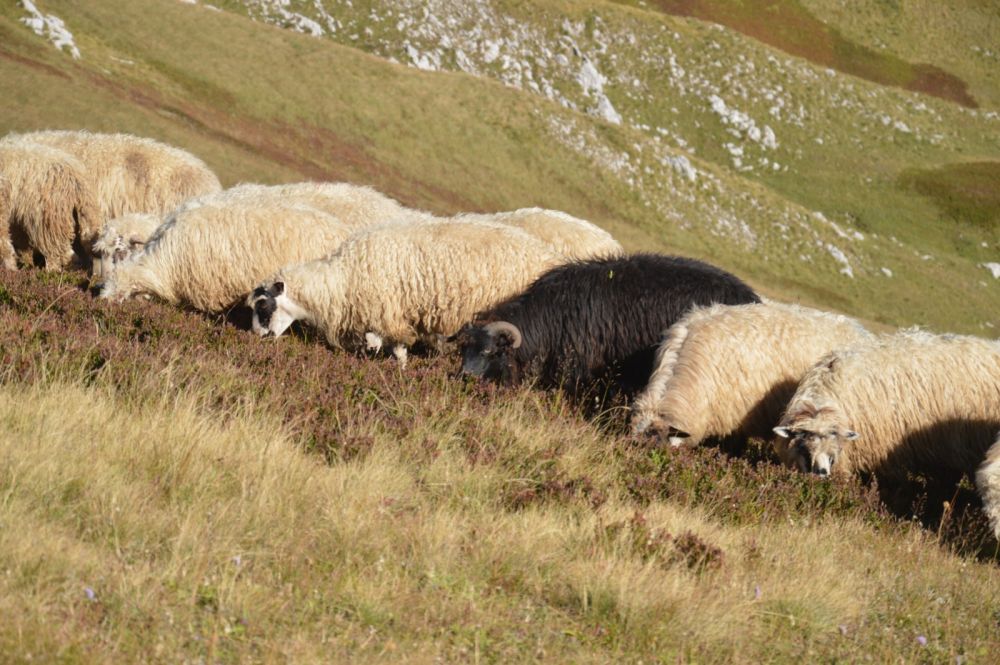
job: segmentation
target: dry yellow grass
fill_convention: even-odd
[[[378,436],[366,457],[326,465],[251,405],[221,421],[194,398],[148,392],[124,398],[109,388],[62,381],[0,386],[0,615],[0,651],[21,660],[140,661],[356,661],[509,660],[522,657],[561,661],[657,658],[720,662],[838,655],[851,661],[869,650],[877,662],[919,652],[918,635],[948,634],[947,615],[994,602],[1000,590],[997,570],[949,555],[916,530],[881,534],[858,522],[835,520],[767,527],[732,526],[664,501],[640,507],[619,488],[610,440],[583,423],[554,420],[531,392],[518,393],[487,417],[504,444],[496,455],[528,457],[560,436],[574,439],[574,448],[552,463],[588,476],[607,494],[598,508],[578,499],[543,501],[515,511],[502,502],[512,478],[502,463],[471,463],[459,433],[465,414],[445,412],[434,419],[418,419],[405,441]],[[888,640],[872,619],[905,603],[914,620],[912,632],[894,627]],[[687,533],[709,548],[703,560],[662,535]],[[439,443],[435,456],[417,453],[428,437]]]

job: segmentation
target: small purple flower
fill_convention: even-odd
[[[89,601],[96,601],[96,593],[91,587],[87,586],[83,588],[85,595]]]
[[[236,555],[232,557],[232,563],[237,566],[240,566],[242,562],[241,556],[240,555]]]
[[[922,646],[926,646],[927,642],[927,638],[926,637],[922,635],[918,635],[916,639],[918,643]]]
[[[754,599],[756,600],[760,600],[762,596],[762,591],[760,586],[759,585],[755,585],[754,590]]]

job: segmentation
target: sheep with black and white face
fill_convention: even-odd
[[[419,341],[435,345],[440,337],[452,335],[477,312],[517,293],[541,273],[563,261],[543,243],[520,230],[494,223],[452,220],[431,220],[403,225],[388,224],[359,232],[350,238],[335,254],[320,260],[286,268],[253,290],[246,303],[254,309],[253,328],[261,336],[282,334],[293,321],[301,320],[319,329],[332,347],[352,349],[390,345],[400,362],[405,362],[407,346]]]

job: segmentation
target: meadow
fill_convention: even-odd
[[[854,662],[993,663],[1000,644],[1000,555],[969,483],[941,489],[918,477],[905,487],[812,478],[778,466],[765,441],[751,441],[739,456],[717,447],[680,451],[628,435],[626,410],[618,406],[589,419],[557,393],[484,385],[458,377],[455,355],[417,355],[403,373],[392,359],[332,352],[308,328],[274,341],[248,333],[244,311],[214,318],[143,300],[114,305],[93,298],[85,274],[26,271],[0,276],[0,659],[6,662]],[[565,210],[609,229],[626,247],[703,257],[736,273],[769,296],[857,315],[878,330],[911,325],[996,337],[1000,284],[982,264],[998,260],[998,84],[990,54],[1000,37],[989,3],[855,3],[856,14],[824,0],[767,3],[774,13],[827,35],[838,57],[823,61],[745,22],[724,27],[705,22],[736,2],[657,3],[585,1],[431,3],[440,26],[409,4],[361,3],[216,3],[45,0],[40,9],[63,18],[82,55],[77,60],[27,29],[20,4],[0,7],[0,133],[52,127],[134,132],[179,145],[204,158],[225,183],[342,180],[372,185],[414,207],[445,213],[536,205]],[[925,95],[912,76],[932,68],[947,73],[950,94]],[[603,90],[577,81],[584,55],[604,76]],[[323,23],[324,35],[311,36],[276,6]],[[775,149],[752,137],[767,125],[777,134]],[[341,27],[333,32],[316,8],[328,6]],[[599,112],[599,93],[620,116]]]

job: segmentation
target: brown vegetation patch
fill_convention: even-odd
[[[235,106],[217,108],[209,103],[198,103],[195,96],[180,100],[167,98],[158,92],[131,84],[122,83],[80,67],[79,71],[89,79],[91,83],[135,104],[158,112],[166,111],[195,127],[202,134],[252,153],[262,155],[271,161],[293,169],[307,179],[322,181],[344,181],[368,184],[384,191],[415,192],[415,200],[403,200],[404,204],[417,206],[432,203],[436,209],[446,212],[474,209],[474,205],[458,193],[413,178],[371,156],[365,146],[349,140],[328,129],[303,122],[292,123],[276,119],[260,119],[240,114]]]
[[[159,113],[168,113],[209,139],[228,144],[294,170],[305,179],[364,183],[385,191],[398,192],[404,204],[446,213],[477,209],[476,205],[459,193],[410,176],[372,156],[368,147],[326,128],[303,122],[256,118],[240,112],[238,101],[213,87],[205,89],[183,78],[177,82],[190,94],[182,99],[174,99],[150,87],[101,74],[78,63],[67,63],[63,69],[58,69],[44,62],[0,48],[0,57],[65,79],[80,78],[92,86],[106,90],[133,105]],[[165,75],[171,76],[176,73],[168,70]]]
[[[649,525],[645,516],[641,511],[636,511],[631,519],[621,522],[616,522],[604,527],[604,538],[609,541],[624,538],[627,546],[644,561],[654,561],[665,568],[680,564],[696,572],[700,573],[721,568],[725,557],[722,549],[706,541],[691,531],[686,531],[678,535],[671,534],[661,529],[654,528]]]
[[[744,2],[737,0],[655,0],[654,5],[666,13],[697,18],[721,24],[788,53],[828,67],[884,85],[893,86],[938,97],[972,108],[978,108],[976,100],[969,94],[966,82],[934,65],[909,63],[891,55],[879,53],[847,39],[836,30],[817,19],[795,0],[763,0],[756,2]]]
[[[973,224],[988,229],[1000,227],[1000,162],[985,161],[945,165],[936,169],[921,170],[913,169],[905,171],[900,177],[900,183],[905,187],[930,198],[942,213],[957,221]]]
[[[6,59],[11,61],[65,80],[69,80],[70,76],[63,70],[43,62],[26,57],[15,53],[3,47],[2,42],[0,42],[0,58]]]

